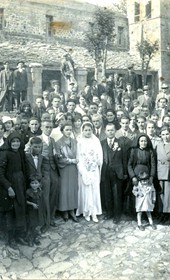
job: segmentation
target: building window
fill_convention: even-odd
[[[147,3],[145,7],[145,17],[147,18],[151,18],[151,1],[149,1],[151,0],[147,1]]]
[[[118,46],[125,47],[125,36],[124,31],[125,33],[125,28],[121,26],[118,26]]]
[[[135,5],[134,10],[134,21],[136,22],[140,21],[140,3],[136,2],[133,4]]]
[[[46,15],[46,33],[47,37],[51,37],[53,34],[52,24],[53,20],[53,16],[49,15]]]
[[[4,9],[2,8],[0,8],[0,30],[3,30],[4,26]]]

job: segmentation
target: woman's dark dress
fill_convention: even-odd
[[[19,151],[15,152],[11,150],[3,150],[5,151],[0,151],[0,187],[4,189],[8,192],[8,187],[12,187],[15,193],[15,198],[12,199],[13,204],[14,224],[15,228],[25,228],[26,226],[26,207],[25,190],[26,190],[24,174],[24,159],[21,155]]]

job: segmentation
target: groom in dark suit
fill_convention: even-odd
[[[105,132],[107,138],[102,141],[101,143],[103,151],[103,164],[101,176],[101,192],[102,206],[106,212],[106,219],[114,217],[114,222],[116,223],[120,220],[122,212],[122,202],[123,204],[122,195],[122,185],[124,177],[123,162],[123,155],[122,150],[120,146],[119,141],[115,136],[116,129],[114,124],[107,124]]]

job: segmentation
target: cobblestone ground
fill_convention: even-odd
[[[139,230],[135,221],[122,220],[118,225],[114,224],[112,220],[105,221],[101,215],[99,223],[88,222],[81,218],[79,219],[79,223],[75,223],[70,220],[66,223],[60,218],[57,219],[58,223],[58,228],[51,228],[48,233],[43,235],[41,241],[42,244],[38,247],[19,246],[17,251],[6,247],[4,241],[0,240],[0,271],[1,279],[100,279],[137,280],[144,279],[148,280],[153,279],[170,279],[170,226],[157,225],[157,230],[153,230],[145,221],[146,228],[144,232]]]

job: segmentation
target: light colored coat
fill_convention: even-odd
[[[163,142],[159,142],[156,149],[157,155],[157,168],[158,180],[168,180],[170,168],[170,143],[169,143],[165,145],[164,146]]]

